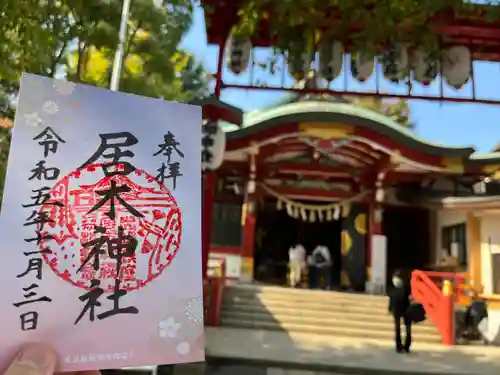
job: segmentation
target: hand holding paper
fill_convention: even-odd
[[[0,321],[0,365],[6,367],[7,361],[27,342],[45,341],[53,347],[59,359],[57,371],[74,371],[204,361],[201,252],[201,108],[131,95],[25,74],[22,78],[5,187],[0,228],[4,249],[0,266],[0,301],[5,308]]]

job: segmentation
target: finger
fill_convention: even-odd
[[[3,375],[51,375],[53,374],[57,364],[57,358],[53,349],[49,345],[38,343],[34,344],[28,344],[19,352],[7,370]]]

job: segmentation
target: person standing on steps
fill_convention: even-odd
[[[297,243],[289,249],[289,282],[291,287],[295,287],[301,282],[303,270],[305,269],[306,263],[306,251],[304,247],[299,243]]]
[[[329,290],[331,289],[331,271],[332,261],[330,253],[328,247],[320,244],[313,250],[312,256],[312,260],[314,272],[314,287]]]
[[[411,293],[410,286],[403,276],[401,271],[396,271],[392,278],[392,283],[393,285],[388,294],[389,298],[389,312],[394,316],[395,332],[395,340],[396,350],[399,354],[404,352],[409,353],[411,345],[412,337],[411,327],[412,323],[410,318],[405,315],[410,305]],[[402,344],[401,335],[401,321],[403,321],[406,329],[405,345]]]

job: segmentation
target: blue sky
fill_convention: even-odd
[[[420,138],[446,145],[455,146],[474,146],[479,152],[488,152],[500,139],[500,106],[479,104],[419,101],[410,101],[412,120],[417,123],[416,132]],[[218,47],[207,45],[203,12],[200,8],[196,13],[194,25],[186,36],[183,43],[184,47],[195,54],[209,72],[216,72]],[[223,90],[222,99],[247,111],[269,105],[275,100],[279,100],[281,93],[260,91],[230,90]],[[475,67],[476,95],[484,98],[500,98],[500,65],[491,63],[479,62]],[[224,78],[227,83],[241,83],[241,79],[230,76],[231,80]],[[463,91],[471,90],[469,84]],[[455,97],[465,94],[456,93]],[[225,77],[229,76],[226,71]]]

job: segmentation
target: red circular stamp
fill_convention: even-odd
[[[116,278],[120,280],[120,289],[128,291],[139,289],[158,277],[171,262],[179,250],[182,230],[182,214],[174,198],[167,188],[148,173],[138,169],[127,175],[104,176],[101,165],[90,165],[84,168],[76,170],[61,179],[55,184],[50,193],[50,199],[45,202],[40,211],[44,212],[50,222],[44,224],[40,249],[51,250],[43,255],[44,260],[59,277],[81,288],[89,289],[91,280],[96,279],[101,281],[100,287],[107,292],[114,291]]]

